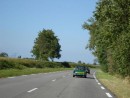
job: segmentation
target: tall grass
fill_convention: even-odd
[[[102,84],[103,82],[103,86],[104,85],[114,93],[117,97],[118,98],[130,98],[130,84],[128,76],[126,79],[125,77],[125,79],[118,76],[117,78],[117,76],[113,76],[107,73],[105,73],[100,70],[98,70],[97,75],[97,77]]]

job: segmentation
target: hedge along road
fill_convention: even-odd
[[[110,98],[115,98],[112,94],[99,83],[97,79],[96,81],[94,74],[94,70],[93,72],[92,70],[90,75],[88,75],[88,78],[72,77],[72,71],[64,71],[60,72],[56,72],[36,74],[19,76],[17,77],[12,77],[8,78],[0,79],[0,98],[107,98],[112,97]]]

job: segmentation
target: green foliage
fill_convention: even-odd
[[[67,62],[61,62],[62,65],[67,68],[71,68],[71,65]]]
[[[53,31],[51,30],[47,30],[43,29],[43,30],[39,32],[38,36],[35,40],[34,45],[32,51],[31,51],[36,58],[36,59],[48,61],[50,59],[53,61],[54,58],[58,58],[58,60],[61,56],[60,53],[61,49],[60,49],[61,47],[59,43],[59,38],[58,40],[57,36],[55,36]]]
[[[1,54],[0,52],[0,57],[8,57],[8,54],[4,52],[2,52]]]
[[[14,68],[17,69],[22,70],[28,68],[26,66],[19,64],[15,64]]]
[[[14,68],[15,66],[16,65],[12,62],[8,62],[8,59],[0,59],[0,69],[5,69]]]
[[[86,22],[84,23],[83,28],[89,30],[90,36],[90,42],[88,45],[88,47],[98,59],[98,61],[102,66],[102,70],[106,72],[109,72],[115,74],[119,74],[125,77],[126,76],[130,76],[130,39],[130,0],[125,0],[125,3],[124,0],[100,0],[97,4],[96,9],[94,13],[93,18],[91,18]]]
[[[77,63],[67,62],[56,62],[44,61],[36,60],[24,59],[8,58],[0,57],[0,70],[7,69],[18,69],[22,70],[28,68],[43,68],[41,69],[48,68],[73,68],[78,65]],[[90,66],[88,67],[93,68],[93,66],[92,65],[84,64],[86,66]]]
[[[72,65],[66,62],[54,62],[44,61],[36,60],[22,59],[9,58],[5,58],[1,57],[3,58],[0,57],[0,69],[11,69],[11,68],[15,69],[13,68],[18,69],[33,68],[70,68],[74,66],[70,66]]]

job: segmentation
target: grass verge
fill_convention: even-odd
[[[123,79],[119,77],[113,76],[107,73],[105,73],[100,70],[98,70],[96,75],[99,81],[111,91],[118,97],[116,98],[130,98],[130,82],[129,84],[128,79]]]
[[[44,69],[38,68],[27,68],[22,70],[16,69],[12,69],[0,70],[0,78],[2,78],[14,76],[26,75],[31,74],[43,73],[52,72],[59,71],[72,70],[72,68],[42,68]]]

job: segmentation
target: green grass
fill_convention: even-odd
[[[0,78],[2,78],[14,76],[25,75],[32,74],[43,73],[52,72],[59,71],[72,70],[72,68],[42,68],[44,69],[38,68],[27,68],[22,70],[16,69],[12,69],[0,70]]]
[[[118,76],[117,78],[117,76],[113,76],[107,73],[105,73],[100,70],[98,70],[96,75],[99,81],[104,85],[118,97],[116,98],[130,98],[130,83],[128,77],[124,79]]]

